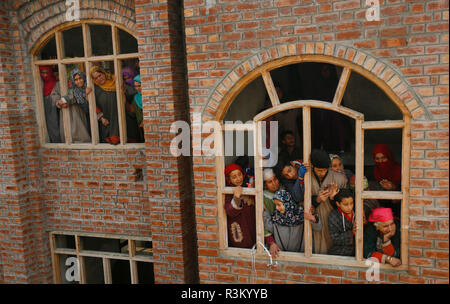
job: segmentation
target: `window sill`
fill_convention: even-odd
[[[331,255],[315,254],[308,258],[303,253],[285,252],[280,252],[280,253],[277,259],[273,259],[273,261],[284,262],[294,262],[310,264],[318,264],[332,266],[345,266],[362,268],[366,269],[370,267],[370,263],[366,264],[366,259],[358,261],[353,257],[348,257]],[[223,249],[222,253],[230,257],[247,258],[251,260],[252,258],[252,250],[248,249],[233,248]],[[380,264],[380,269],[392,271],[408,271],[408,265],[401,265],[395,268],[389,265],[384,264]],[[256,253],[255,256],[257,262],[261,262],[262,260],[269,262],[269,256],[265,253]]]
[[[40,147],[44,149],[54,150],[58,149],[77,150],[130,150],[137,149],[141,150],[145,149],[145,143],[137,143],[121,145],[101,144],[95,144],[97,145],[89,144],[73,144],[67,145],[69,144],[55,143],[56,144],[50,143],[46,143]]]

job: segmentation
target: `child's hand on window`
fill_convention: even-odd
[[[307,171],[307,168],[302,164],[301,164],[299,169],[298,172],[298,177],[301,179],[303,179]]]
[[[240,186],[236,186],[234,189],[234,192],[233,193],[236,198],[240,198],[242,194],[243,190],[244,189]]]
[[[309,212],[305,211],[304,214],[304,218],[311,221],[315,223],[316,221],[316,217],[314,216]]]
[[[280,249],[276,243],[274,242],[270,244],[269,251],[273,258],[277,258],[279,253]]]
[[[329,192],[330,190],[329,198],[332,200],[334,200],[335,195],[338,193],[339,193],[339,188],[336,183],[335,185],[334,183],[329,185],[331,186],[330,187],[329,190],[330,188]]]

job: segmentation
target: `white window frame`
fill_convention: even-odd
[[[347,116],[355,120],[355,210],[357,229],[355,236],[355,257],[347,257],[312,253],[312,232],[309,220],[305,220],[304,230],[305,242],[305,253],[287,252],[281,252],[277,260],[283,261],[367,268],[366,260],[363,256],[363,199],[396,199],[401,200],[401,228],[401,255],[402,265],[395,268],[387,264],[380,264],[382,269],[399,270],[408,270],[409,190],[410,142],[411,137],[410,128],[410,112],[388,85],[369,72],[350,62],[329,56],[319,55],[302,55],[288,57],[273,61],[257,68],[242,78],[227,94],[217,112],[216,121],[222,122],[229,107],[237,95],[250,83],[258,77],[262,77],[268,94],[271,101],[272,107],[256,115],[253,120],[255,163],[255,188],[245,188],[243,194],[255,196],[256,204],[256,258],[267,260],[268,257],[261,244],[264,244],[263,205],[263,195],[261,121],[281,111],[302,108],[303,114],[303,155],[309,157],[311,150],[310,114],[312,108],[319,108],[334,111]],[[317,62],[333,64],[343,68],[336,92],[332,103],[316,100],[298,100],[280,104],[271,76],[270,71],[280,67],[303,62]],[[364,130],[382,130],[384,129],[402,129],[402,182],[400,191],[364,191],[362,182],[364,174]],[[340,105],[352,71],[356,72],[377,85],[397,106],[402,113],[404,120],[365,121],[363,114]],[[216,158],[216,164],[219,235],[219,249],[224,255],[234,257],[252,257],[252,250],[228,247],[227,232],[227,218],[224,208],[225,194],[233,194],[232,187],[225,187],[223,174],[225,164],[225,160],[223,151],[224,139],[221,131],[216,131],[216,142],[220,143],[217,148],[221,151]],[[304,204],[307,211],[311,205],[311,171],[305,175],[305,197]]]
[[[53,272],[54,284],[62,284],[60,264],[59,260],[61,255],[66,255],[75,256],[78,262],[78,268],[79,272],[80,284],[86,284],[86,271],[84,258],[87,257],[101,258],[103,263],[104,279],[105,284],[112,284],[112,277],[110,260],[124,260],[130,263],[131,284],[139,284],[137,262],[156,263],[156,261],[153,257],[153,249],[150,250],[152,254],[148,256],[142,255],[136,255],[137,250],[136,245],[136,241],[143,241],[152,242],[152,237],[139,237],[126,235],[110,234],[104,234],[81,232],[53,231],[49,233]],[[91,237],[109,239],[126,239],[128,242],[128,253],[121,253],[89,250],[85,250],[82,245],[81,237]],[[56,236],[73,236],[75,239],[75,249],[63,248],[58,248],[56,244]]]
[[[31,51],[34,83],[37,103],[37,117],[40,141],[41,147],[52,149],[141,149],[145,148],[145,143],[127,143],[127,137],[125,113],[122,86],[123,80],[121,76],[122,72],[120,61],[130,59],[139,59],[139,53],[134,53],[120,54],[120,49],[118,31],[120,29],[126,32],[135,38],[135,35],[127,29],[117,24],[100,20],[91,19],[64,24],[54,29],[40,40]],[[69,115],[69,108],[63,108],[61,112],[64,118],[64,127],[65,143],[49,143],[46,124],[39,66],[50,65],[58,65],[59,71],[65,71],[65,65],[77,63],[84,64],[87,78],[87,85],[93,89],[94,87],[89,71],[93,62],[110,61],[114,63],[114,73],[116,84],[116,89],[118,112],[120,142],[117,146],[106,143],[99,143],[98,121],[97,120],[95,94],[92,93],[88,95],[90,119],[91,133],[91,143],[72,143],[70,119],[66,119]],[[106,25],[111,27],[112,35],[113,51],[113,55],[96,56],[92,56],[92,52],[89,25]],[[82,28],[84,52],[84,56],[75,58],[63,58],[64,54],[64,48],[62,35],[63,31],[80,26]],[[46,43],[55,36],[57,56],[57,59],[39,60],[38,55],[39,51],[46,45]],[[67,94],[67,77],[66,73],[59,73],[60,92],[62,97]]]

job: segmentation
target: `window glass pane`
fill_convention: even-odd
[[[63,97],[63,101],[66,103],[71,124],[71,134],[73,143],[91,143],[91,132],[89,108],[89,95],[86,95],[87,81],[85,70],[85,65],[82,63],[77,63],[75,64],[65,65],[67,77],[67,86],[68,90],[66,95]]]
[[[59,266],[59,275],[61,279],[61,283],[64,284],[78,284],[80,283],[78,273],[78,263],[75,255],[70,255],[58,254]],[[67,266],[66,264],[67,261]]]
[[[111,266],[112,280],[112,284],[131,284],[131,277],[130,262],[127,260],[118,260],[112,259],[110,260]]]
[[[271,71],[270,74],[278,93],[279,98],[281,103],[298,100],[308,100],[308,99],[332,102],[339,80],[342,68],[334,65],[323,63],[304,62],[281,67]]]
[[[154,270],[153,263],[141,262],[137,262],[138,276],[139,284],[154,284]]]
[[[149,256],[153,256],[153,251],[152,242],[150,241],[135,241],[136,247],[136,255]]]
[[[76,248],[75,241],[75,237],[71,235],[54,235],[56,247],[59,248],[75,249]]]
[[[89,284],[103,284],[105,283],[104,279],[103,262],[102,258],[88,257],[84,257],[85,268],[86,278],[86,283]]]
[[[351,153],[354,157],[355,141],[355,123],[353,119],[349,117],[333,111],[323,109],[313,108],[311,111],[311,145],[313,149],[322,149],[330,153],[336,154]]]
[[[103,25],[89,25],[91,40],[92,56],[111,55],[113,54],[112,33],[111,26]]]
[[[126,99],[125,108],[125,114],[127,130],[127,143],[144,143],[143,114],[143,109],[141,89],[141,82],[133,80],[137,77],[140,81],[139,59],[135,59],[125,60],[121,62],[121,67]]]
[[[42,60],[53,59],[57,59],[56,44],[55,36],[53,36],[41,49],[38,53],[37,56],[38,59]]]
[[[226,166],[232,163],[238,164],[245,171],[246,175],[244,182],[244,185],[251,184],[252,179],[254,176],[254,148],[253,143],[254,139],[253,132],[243,131],[224,131],[224,146],[225,166]]]
[[[138,46],[137,39],[128,33],[120,29],[118,29],[119,42],[120,48],[120,54],[131,53],[137,53],[138,51]]]
[[[385,129],[381,130],[365,130],[364,147],[364,173],[370,182],[374,182],[374,190],[382,190],[401,191],[401,172],[402,150],[402,129]],[[384,182],[380,183],[384,179],[389,180],[395,187],[391,189],[392,185],[388,185]],[[375,160],[373,154],[375,150]]]
[[[62,32],[64,47],[64,58],[83,57],[84,55],[83,38],[81,25],[64,31]]]
[[[113,62],[108,61],[104,62],[94,62],[89,75],[94,83],[93,93],[95,94],[99,133],[100,143],[107,143],[115,145],[120,143],[119,120],[117,102],[116,87]]]
[[[266,109],[271,106],[264,83],[261,77],[258,77],[243,89],[233,101],[228,110],[225,116],[224,121],[240,121],[245,122],[253,119],[256,114]]]
[[[57,102],[61,100],[61,92],[60,88],[58,66],[54,65],[55,66],[39,66],[39,71],[41,79],[44,108],[44,112],[49,143],[63,143],[64,131],[61,108],[57,106]]]
[[[352,71],[343,98],[342,105],[349,108],[364,114],[364,118],[366,121],[387,120],[402,120],[403,117],[400,111],[397,107],[384,92],[373,83],[358,73]]]
[[[82,247],[83,250],[98,251],[114,252],[119,253],[121,252],[121,248],[125,245],[123,243],[122,245],[120,239],[111,239],[92,237],[83,237],[85,236],[81,237]]]

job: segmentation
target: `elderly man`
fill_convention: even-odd
[[[400,231],[397,229],[398,225],[394,220],[393,214],[391,208],[381,208],[381,207],[372,210],[368,220],[371,224],[366,227],[364,231],[364,257],[368,259],[373,258],[384,264],[389,264],[394,267],[401,265],[400,254]]]
[[[312,204],[316,209],[322,223],[323,227],[320,231],[316,231],[313,233],[314,241],[314,253],[323,254],[327,254],[329,249],[332,247],[332,241],[329,234],[328,225],[328,217],[333,208],[330,202],[341,188],[347,188],[347,178],[342,174],[329,169],[330,165],[330,158],[326,151],[314,149],[311,153],[310,159],[312,171],[311,185],[312,197]]]
[[[277,257],[280,250],[285,251],[302,252],[304,251],[303,222],[299,225],[293,226],[284,226],[276,224],[272,220],[272,215],[275,209],[275,204],[273,200],[275,193],[279,190],[284,190],[283,186],[281,186],[277,177],[272,169],[267,168],[263,171],[264,189],[264,216],[263,214],[265,233],[265,241],[269,246],[269,250],[273,257]],[[323,227],[317,215],[315,217],[315,222],[311,222],[313,230],[319,230]],[[309,213],[314,213],[314,209],[312,208]],[[299,204],[303,202],[295,202]]]

